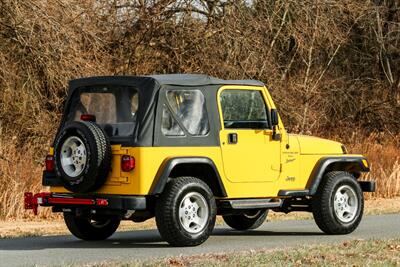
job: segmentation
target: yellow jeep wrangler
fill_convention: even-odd
[[[355,230],[359,224],[363,213],[363,192],[374,192],[376,183],[369,181],[360,181],[361,172],[369,172],[369,164],[362,155],[349,155],[342,144],[336,142],[313,137],[287,134],[269,92],[262,82],[251,80],[223,80],[203,75],[181,75],[177,74],[136,77],[95,77],[72,80],[62,120],[49,154],[46,158],[46,169],[43,173],[43,186],[50,186],[50,191],[36,194],[25,193],[25,208],[37,211],[38,206],[50,206],[54,212],[63,212],[66,225],[73,235],[83,240],[100,240],[108,238],[116,231],[121,220],[140,222],[155,217],[158,229],[163,239],[173,246],[192,246],[201,244],[209,237],[214,227],[217,214],[221,215],[228,226],[240,231],[257,228],[264,222],[270,209],[280,212],[304,211],[313,213],[315,221],[321,230],[328,234],[347,234]]]

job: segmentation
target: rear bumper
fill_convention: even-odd
[[[375,192],[376,190],[376,182],[374,181],[358,181],[359,184],[363,192]]]
[[[81,196],[73,194],[64,194],[44,192],[36,194],[27,191],[24,196],[24,205],[25,209],[32,209],[36,216],[39,205],[40,206],[49,207],[54,207],[59,209],[68,208],[83,208],[98,209],[121,210],[146,210],[147,206],[147,199],[143,196],[132,196],[110,195],[99,195]]]

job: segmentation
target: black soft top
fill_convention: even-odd
[[[217,85],[240,85],[261,86],[265,86],[262,82],[255,80],[225,80],[210,76],[206,75],[198,74],[168,74],[166,75],[155,75],[149,76],[157,81],[161,85],[171,85],[194,86]]]
[[[239,85],[260,86],[264,86],[263,82],[255,80],[226,80],[202,74],[166,74],[164,75],[136,76],[99,76],[76,79],[70,81],[70,92],[79,87],[87,85],[100,84],[107,84],[117,82],[121,82],[123,83],[128,82],[136,84],[146,85],[146,90],[156,90],[163,85],[186,86],[196,86],[219,85]]]
[[[166,75],[136,76],[100,76],[83,78],[71,80],[69,84],[69,90],[63,118],[59,130],[61,130],[66,122],[65,114],[68,114],[71,104],[71,99],[77,89],[86,87],[111,85],[136,88],[139,92],[139,109],[137,115],[137,119],[134,136],[126,140],[119,140],[114,142],[125,145],[136,146],[151,146],[158,145],[154,140],[154,136],[158,135],[154,127],[156,110],[159,91],[168,88],[187,88],[194,87],[199,88],[208,99],[208,107],[210,109],[210,116],[215,117],[214,127],[214,132],[207,138],[211,140],[218,139],[219,124],[216,107],[216,93],[219,87],[223,85],[234,85],[265,86],[262,82],[254,80],[225,80],[206,75],[198,74],[170,74]],[[197,138],[189,141],[196,142],[201,138]],[[204,144],[211,144],[209,141]],[[198,144],[203,144],[203,141]]]

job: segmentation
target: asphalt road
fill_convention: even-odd
[[[174,248],[169,246],[161,240],[157,230],[142,230],[116,233],[109,240],[98,242],[87,242],[81,241],[71,236],[61,236],[39,237],[8,239],[0,239],[0,266],[26,266],[61,265],[75,263],[91,263],[109,261],[118,261],[143,260],[152,258],[207,253],[240,251],[253,249],[293,247],[299,245],[337,243],[354,239],[389,238],[400,238],[400,214],[372,216],[365,216],[359,227],[354,233],[344,236],[331,236],[325,235],[320,231],[312,220],[286,221],[266,223],[257,230],[245,232],[234,231],[225,226],[217,227],[208,241],[201,246],[189,248]]]

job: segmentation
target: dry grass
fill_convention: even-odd
[[[324,245],[304,246],[299,248],[295,248],[274,250],[248,251],[232,254],[233,253],[225,254],[214,254],[198,255],[190,257],[178,257],[165,259],[162,261],[145,263],[144,265],[153,266],[396,266],[400,265],[400,239],[393,239],[391,240],[358,240],[345,242],[339,245]],[[125,263],[121,265],[117,264],[114,266],[136,266],[137,262],[131,265]],[[106,266],[101,264],[93,266]]]
[[[225,267],[236,266],[320,266],[400,266],[400,239],[391,239],[389,240],[360,240],[346,241],[340,244],[318,245],[309,246],[305,245],[300,247],[268,250],[254,250],[242,251],[234,253],[217,253],[165,258],[160,260],[156,260],[124,262],[109,262],[86,264],[83,266],[97,267],[102,267],[109,266],[113,267],[122,266],[126,267],[147,266],[178,266],[182,267],[189,266],[221,266]],[[83,265],[70,265],[73,266],[81,266]]]
[[[354,140],[349,146],[349,150],[354,153],[364,154],[368,159],[372,171],[365,175],[363,179],[368,180],[375,180],[377,183],[377,191],[371,195],[367,194],[368,197],[379,197],[388,198],[398,196],[400,196],[400,148],[399,143],[395,143],[400,141],[400,136],[395,137],[391,136],[382,136],[375,134],[373,134],[368,137],[360,141]]]
[[[23,209],[23,202],[24,192],[38,192],[42,190],[41,181],[41,177],[43,168],[43,164],[36,161],[38,157],[34,149],[26,148],[17,151],[11,140],[6,146],[5,140],[0,139],[0,193],[0,220],[4,220],[16,218],[22,219],[32,216]],[[41,218],[49,217],[50,213],[50,209],[42,209],[39,214]]]
[[[0,238],[8,238],[32,236],[63,235],[70,234],[63,221],[61,216],[54,216],[50,219],[38,219],[40,218],[21,220],[16,220],[0,221]],[[365,204],[365,215],[374,215],[394,213],[400,213],[400,198],[396,198],[392,199],[379,199],[367,200]],[[268,216],[268,221],[297,220],[308,219],[312,219],[312,213],[297,212],[286,214],[273,212],[271,211]],[[155,219],[151,219],[143,223],[134,223],[130,221],[122,221],[118,231],[130,231],[144,229],[156,229]],[[218,216],[216,224],[220,226],[224,224],[222,217]]]

